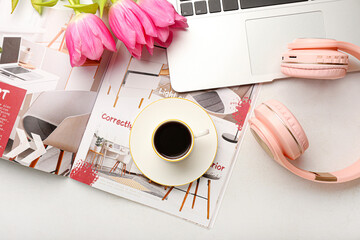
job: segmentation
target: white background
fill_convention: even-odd
[[[315,183],[304,180],[290,173],[267,157],[247,130],[235,168],[213,229],[209,230],[145,206],[106,193],[69,179],[44,173],[4,161],[0,161],[0,239],[165,239],[334,239],[359,239],[360,204],[360,180],[335,185]],[[310,148],[302,159],[303,163],[295,163],[305,168],[320,170],[334,170],[345,166],[356,160],[359,150],[360,136],[351,132],[359,129],[360,112],[351,110],[360,100],[360,87],[358,81],[360,74],[349,74],[347,78],[341,81],[285,80],[265,85],[261,91],[259,101],[275,97],[288,105],[299,118],[310,138]],[[326,114],[334,118],[335,122],[319,117]],[[347,132],[348,137],[338,135],[342,132]],[[311,118],[307,115],[311,112],[317,117]],[[341,116],[346,116],[346,121],[340,121]],[[353,98],[355,102],[343,105]],[[281,94],[285,87],[289,93]],[[333,96],[328,102],[330,91]],[[313,104],[311,99],[319,101]],[[317,144],[323,138],[323,144]],[[334,142],[338,142],[337,148]]]
[[[241,152],[242,157],[236,164],[215,225],[211,231],[183,220],[95,189],[72,180],[19,166],[6,161],[0,161],[0,239],[146,239],[278,239],[359,239],[360,207],[360,180],[338,185],[327,185],[309,182],[292,175],[269,159],[257,146],[248,131]],[[348,153],[344,157],[331,162],[331,166],[342,165],[355,160],[356,156],[349,158]],[[305,167],[326,167],[326,156],[322,156],[320,162],[323,166],[305,164]],[[3,7],[8,7],[11,2],[2,0],[0,5],[2,14],[6,12]],[[314,146],[310,142],[311,152],[317,156]],[[347,125],[337,122],[341,128],[347,129]],[[7,25],[11,23],[1,21],[0,27]],[[358,141],[353,151],[360,150]],[[305,126],[309,126],[308,118],[304,118]],[[338,149],[332,149],[334,154],[342,151]],[[301,110],[297,108],[300,122]],[[353,104],[358,110],[357,99]],[[353,120],[358,124],[359,116]],[[311,130],[309,135],[315,135]],[[318,92],[325,91],[317,88]],[[23,13],[22,9],[16,9]]]

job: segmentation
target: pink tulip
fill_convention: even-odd
[[[109,11],[109,22],[111,29],[118,39],[124,43],[128,50],[134,57],[139,58],[141,57],[142,49],[145,44],[151,55],[154,47],[154,40],[157,36],[157,31],[155,26],[151,20],[148,16],[136,3],[131,0],[121,0],[114,3],[111,7]]]
[[[69,51],[70,57],[71,66],[80,66],[84,64],[87,58],[94,60],[99,60],[105,48],[111,51],[116,51],[116,45],[114,40],[110,32],[106,26],[100,18],[93,14],[84,13],[80,13],[69,23],[66,32],[66,45]]]
[[[178,14],[171,3],[166,0],[138,0],[139,5],[146,13],[151,19],[156,26],[157,30],[158,39],[155,39],[157,43],[165,47],[169,46],[172,40],[172,36],[171,29],[174,28],[181,28],[183,29],[188,27],[187,20],[186,18]]]
[[[167,39],[165,41],[161,41],[160,38],[155,39],[155,40],[158,45],[166,48],[169,47],[173,39],[173,35],[172,31],[169,31],[169,33]]]

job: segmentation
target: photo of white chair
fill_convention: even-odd
[[[82,91],[49,91],[41,93],[24,115],[21,121],[21,123],[28,137],[31,138],[33,133],[38,134],[41,138],[45,146],[51,146],[60,149],[60,152],[54,173],[59,174],[62,160],[64,155],[64,151],[72,153],[74,158],[78,150],[80,143],[83,134],[93,106],[96,96],[96,92]],[[39,159],[35,159],[29,166],[34,167]]]
[[[104,159],[111,159],[116,161],[112,168],[110,169],[110,173],[115,172],[118,168],[119,164],[121,164],[120,173],[121,177],[122,176],[126,174],[126,168],[129,164],[131,160],[130,152],[129,149],[123,146],[107,141],[105,141],[102,151],[104,155]],[[101,164],[100,169],[102,166]]]

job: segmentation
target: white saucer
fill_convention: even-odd
[[[205,110],[198,105],[186,99],[174,98],[167,98],[156,101],[142,110],[135,120],[130,133],[130,151],[135,164],[142,173],[151,180],[159,184],[169,186],[175,186],[184,185],[194,181],[203,175],[210,167],[216,155],[218,141],[216,129],[212,120]],[[195,139],[194,148],[188,157],[178,162],[169,162],[162,159],[155,153],[152,147],[152,135],[155,128],[162,122],[169,119],[177,119],[183,121],[196,133],[209,128],[209,134]]]

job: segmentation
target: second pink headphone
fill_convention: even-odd
[[[270,100],[261,104],[255,108],[253,117],[249,120],[251,131],[258,142],[269,155],[278,163],[293,173],[305,179],[317,182],[336,183],[344,182],[360,178],[360,160],[349,166],[341,170],[330,172],[314,172],[301,169],[290,163],[289,159],[294,160],[301,156],[309,146],[308,139],[301,125],[292,113],[281,103],[275,100]],[[326,39],[298,39],[289,45],[290,51],[283,55],[282,72],[288,76],[305,78],[328,79],[335,79],[344,77],[346,73],[348,65],[348,56],[344,53],[337,51],[340,50],[346,52],[354,56],[360,60],[360,47],[349,43]]]

